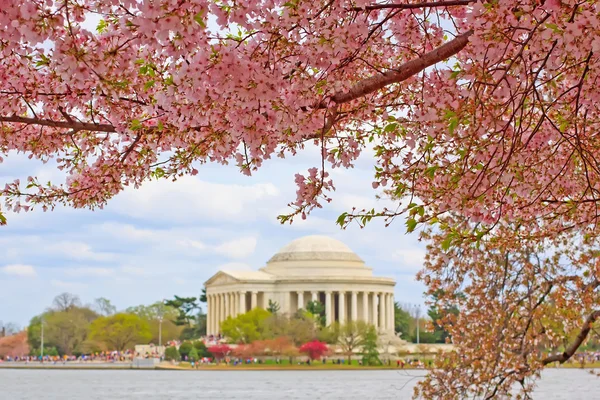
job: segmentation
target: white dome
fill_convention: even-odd
[[[361,258],[357,255],[346,245],[340,241],[324,235],[310,235],[294,240],[282,248],[270,259],[268,263],[290,261],[346,261],[363,262]]]

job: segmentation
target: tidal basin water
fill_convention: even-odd
[[[91,370],[22,370],[0,369],[0,399],[23,400],[79,400],[138,399],[142,400],[233,399],[255,400],[274,399],[362,399],[411,399],[413,387],[425,371],[393,371],[387,370],[369,371],[169,371]],[[545,372],[533,397],[542,400],[555,400],[600,399],[600,379],[583,370],[571,369],[553,369]]]

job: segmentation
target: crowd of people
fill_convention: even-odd
[[[22,362],[26,363],[33,362],[63,363],[72,362],[103,362],[107,363],[124,362],[130,362],[133,360],[135,353],[131,350],[126,350],[124,351],[106,351],[87,354],[83,354],[78,356],[72,355],[52,356],[54,355],[34,356],[29,355],[18,357],[20,356],[12,357],[8,356],[4,358],[0,357],[0,362]]]

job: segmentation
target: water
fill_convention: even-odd
[[[0,399],[23,400],[86,400],[141,399],[145,400],[232,399],[257,400],[270,399],[345,399],[378,399],[391,399],[402,400],[411,398],[414,386],[425,371],[392,371],[388,370],[336,371],[176,371],[84,370],[16,370],[0,369]],[[600,399],[600,378],[596,378],[584,370],[570,369],[552,369],[545,372],[533,397],[540,400],[561,400]]]

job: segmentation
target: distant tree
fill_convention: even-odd
[[[369,325],[365,333],[365,337],[362,346],[362,359],[363,365],[378,365],[382,363],[379,358],[378,345],[378,335],[376,329],[373,325]]]
[[[280,356],[285,355],[286,351],[291,347],[295,347],[289,338],[285,336],[282,336],[271,339],[265,340],[263,342],[266,348],[272,356]]]
[[[199,355],[197,349],[194,347],[192,347],[188,355],[188,359],[191,361],[196,361],[199,359]]]
[[[183,360],[187,356],[189,356],[189,354],[194,347],[191,342],[187,341],[182,343],[181,344],[179,347],[179,352]]]
[[[0,337],[9,336],[10,336],[14,335],[18,333],[22,330],[17,324],[13,323],[5,323],[1,321],[0,322]]]
[[[292,346],[285,347],[282,351],[282,356],[284,356],[288,358],[290,364],[294,364],[294,359],[300,355],[300,351],[299,351],[298,347],[291,345]]]
[[[94,311],[83,307],[70,306],[64,311],[52,311],[44,314],[43,316],[46,345],[55,345],[60,353],[70,355],[80,352],[80,348],[87,339],[89,333],[90,323],[95,320],[98,316]],[[36,333],[41,333],[41,318],[35,322],[39,323]],[[32,335],[28,334],[28,337]]]
[[[148,322],[152,335],[151,342],[157,344],[159,343],[159,327],[161,330],[162,334],[161,338],[163,343],[180,338],[183,328],[185,327],[176,325],[173,321],[177,319],[180,311],[172,307],[168,306],[159,301],[149,305],[142,305],[126,308],[125,313],[135,314]],[[160,321],[162,318],[162,324]]]
[[[433,338],[430,338],[426,333],[426,339],[420,341],[423,343],[430,343],[425,340],[435,340],[431,343],[443,343],[450,339],[450,335],[447,329],[448,325],[446,319],[450,316],[458,316],[459,310],[456,305],[441,305],[440,300],[445,294],[441,288],[431,294],[432,304],[428,311],[428,315],[431,319],[433,326]],[[460,292],[456,294],[454,298],[459,299],[464,298],[464,294]]]
[[[138,343],[147,343],[152,337],[148,323],[136,315],[123,313],[119,313],[111,316],[98,318],[90,325],[90,335],[92,339],[97,340],[105,344],[108,350],[115,350],[122,351]]]
[[[317,300],[308,302],[306,309],[315,319],[320,327],[324,327],[326,325],[325,306],[324,304]]]
[[[349,365],[355,350],[364,346],[369,325],[363,321],[348,321],[342,325],[334,324],[334,329],[339,330],[337,343],[345,355],[347,355]]]
[[[279,313],[280,307],[278,303],[279,302],[273,301],[270,299],[269,298],[268,303],[267,311],[273,314]]]
[[[193,343],[193,344],[196,349],[198,354],[200,358],[206,357],[210,357],[210,353],[208,351],[207,347],[203,341],[199,340]]]
[[[264,339],[280,337],[284,336],[290,339],[294,345],[298,346],[316,338],[317,336],[317,331],[314,319],[304,313],[297,313],[293,316],[289,316],[280,314],[271,314],[265,322],[266,330],[267,331],[263,337]]]
[[[229,317],[221,323],[221,332],[234,343],[242,343],[247,344],[257,340],[264,339],[268,330],[267,331],[266,320],[272,315],[267,311],[260,308],[255,308],[245,313],[234,317]]]
[[[101,297],[94,300],[94,304],[93,309],[99,314],[103,316],[107,316],[115,314],[117,310],[115,306],[111,304],[111,300]]]
[[[232,351],[231,347],[225,344],[217,344],[219,345],[214,345],[209,347],[208,350],[215,358],[216,360],[220,361],[222,360],[229,355]]]
[[[175,346],[170,346],[165,349],[165,360],[170,361],[179,361],[181,358],[180,354],[178,350]]]
[[[199,301],[202,303],[207,303],[207,300],[206,287],[203,287],[201,293],[201,295],[199,297]]]
[[[179,314],[173,321],[176,325],[190,325],[190,322],[193,317],[193,312],[199,308],[198,299],[194,297],[180,297],[175,294],[174,299],[165,301],[165,305],[170,306],[178,310]]]
[[[13,357],[19,356],[20,357],[29,355],[30,351],[29,346],[27,342],[27,334],[24,330],[15,334],[8,335],[0,338],[0,359],[8,356]]]
[[[307,355],[312,360],[319,360],[323,355],[327,354],[328,350],[329,350],[327,344],[324,343],[317,340],[315,340],[304,344],[299,348],[299,352]]]
[[[412,333],[411,328],[413,318],[410,313],[402,308],[398,302],[394,302],[394,309],[395,325],[394,323],[395,332],[401,334],[401,337],[407,340],[410,338]]]
[[[63,292],[54,298],[52,304],[52,309],[56,311],[67,311],[73,308],[77,308],[81,307],[81,302],[80,298],[76,295],[67,292]]]

